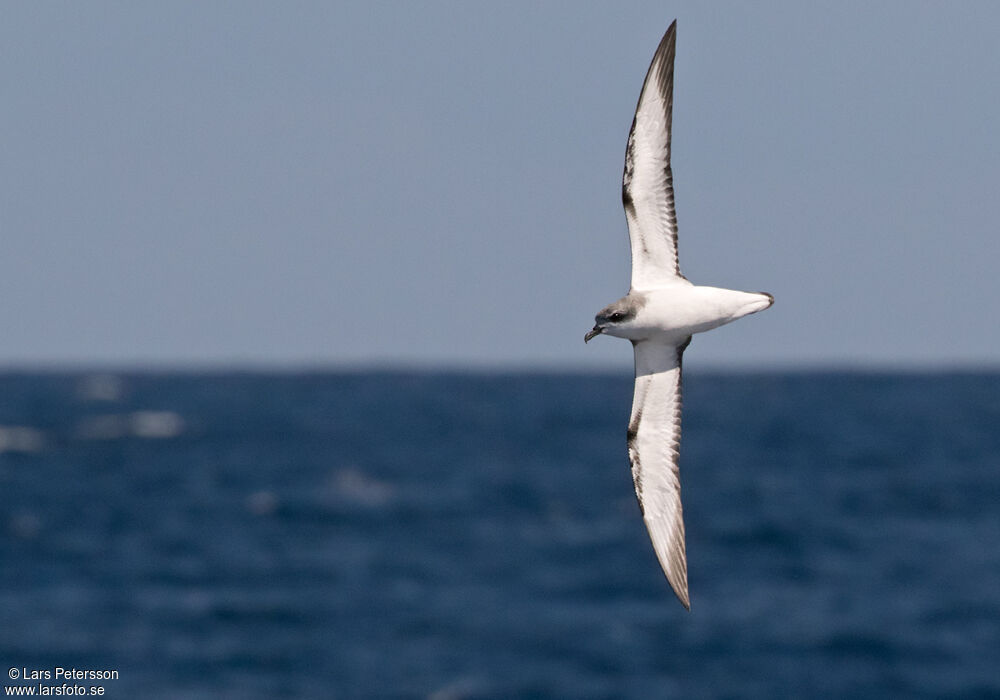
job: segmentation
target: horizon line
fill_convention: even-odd
[[[23,374],[378,374],[613,374],[634,370],[630,357],[628,362],[594,363],[561,363],[546,361],[509,361],[505,362],[384,360],[368,361],[304,360],[224,360],[220,359],[132,360],[86,360],[0,361],[0,375]],[[924,361],[908,360],[888,361],[878,360],[862,361],[831,360],[825,361],[734,363],[711,362],[686,369],[689,374],[808,374],[812,373],[879,374],[987,374],[1000,373],[1000,361],[958,361],[952,360]]]

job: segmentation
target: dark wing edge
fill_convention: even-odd
[[[676,43],[676,18],[662,37],[648,68],[636,107],[636,115],[651,79],[655,80],[659,92],[667,106],[665,127],[666,137],[666,159],[669,169],[672,131],[673,68],[675,59]],[[634,137],[636,125],[636,117],[634,116],[628,137],[623,177],[622,200],[626,208],[632,206],[632,198],[629,190],[634,164]],[[659,68],[656,73],[654,78],[654,69]],[[668,70],[662,70],[665,65]]]
[[[634,486],[640,509],[658,560],[669,584],[684,607],[690,610],[687,574],[685,537],[678,465],[682,400],[682,366],[683,354],[690,341],[690,336],[677,346],[658,346],[652,341],[634,343],[636,355],[636,383],[631,416],[627,432],[627,445]]]
[[[645,236],[653,232],[632,231],[632,223],[640,221],[632,186],[636,162],[636,124],[648,89],[654,86],[664,104],[664,126],[665,139],[662,152],[664,165],[660,186],[663,191],[663,217],[666,230],[662,233],[668,237],[672,256],[672,272],[677,278],[686,279],[680,271],[679,258],[677,251],[677,227],[671,165],[672,111],[674,66],[676,47],[676,20],[674,20],[661,39],[648,68],[640,94],[627,142],[622,182],[622,201],[630,227],[630,235],[643,237],[638,243],[638,247],[644,255],[650,252]],[[641,263],[636,259],[639,251],[633,241],[633,266]]]

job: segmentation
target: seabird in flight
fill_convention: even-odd
[[[633,343],[635,362],[634,398],[627,430],[627,446],[636,494],[656,555],[674,592],[686,608],[690,608],[678,461],[681,430],[682,357],[694,334],[712,329],[771,306],[774,298],[768,293],[753,293],[694,285],[680,273],[677,248],[677,232],[670,155],[676,20],[667,30],[654,55],[644,81],[627,144],[622,187],[622,195],[631,245],[631,288],[626,296],[599,311],[585,341],[602,334],[629,339]]]

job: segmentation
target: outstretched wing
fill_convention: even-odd
[[[622,197],[630,235],[632,266],[631,288],[642,290],[663,286],[684,279],[679,267],[677,247],[677,227],[670,160],[671,152],[671,130],[676,21],[674,20],[663,37],[654,55],[643,85],[627,144],[623,180]]]
[[[689,336],[681,345],[675,345],[653,340],[635,341],[635,385],[633,405],[627,435],[628,451],[635,488],[641,510],[658,559],[671,586],[683,605],[689,609],[684,528],[678,465],[679,446],[681,433],[682,376],[682,355],[690,340]]]

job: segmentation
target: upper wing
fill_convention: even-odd
[[[690,340],[689,336],[684,343],[677,346],[653,340],[634,342],[636,374],[634,399],[628,430],[628,450],[636,494],[658,559],[671,586],[684,606],[689,609],[684,529],[678,466],[678,459],[681,430],[682,355]]]
[[[674,58],[676,19],[664,35],[654,55],[643,85],[627,144],[623,180],[622,197],[630,235],[632,266],[631,288],[644,289],[656,287],[684,278],[680,271],[677,250],[677,228],[670,161]]]

